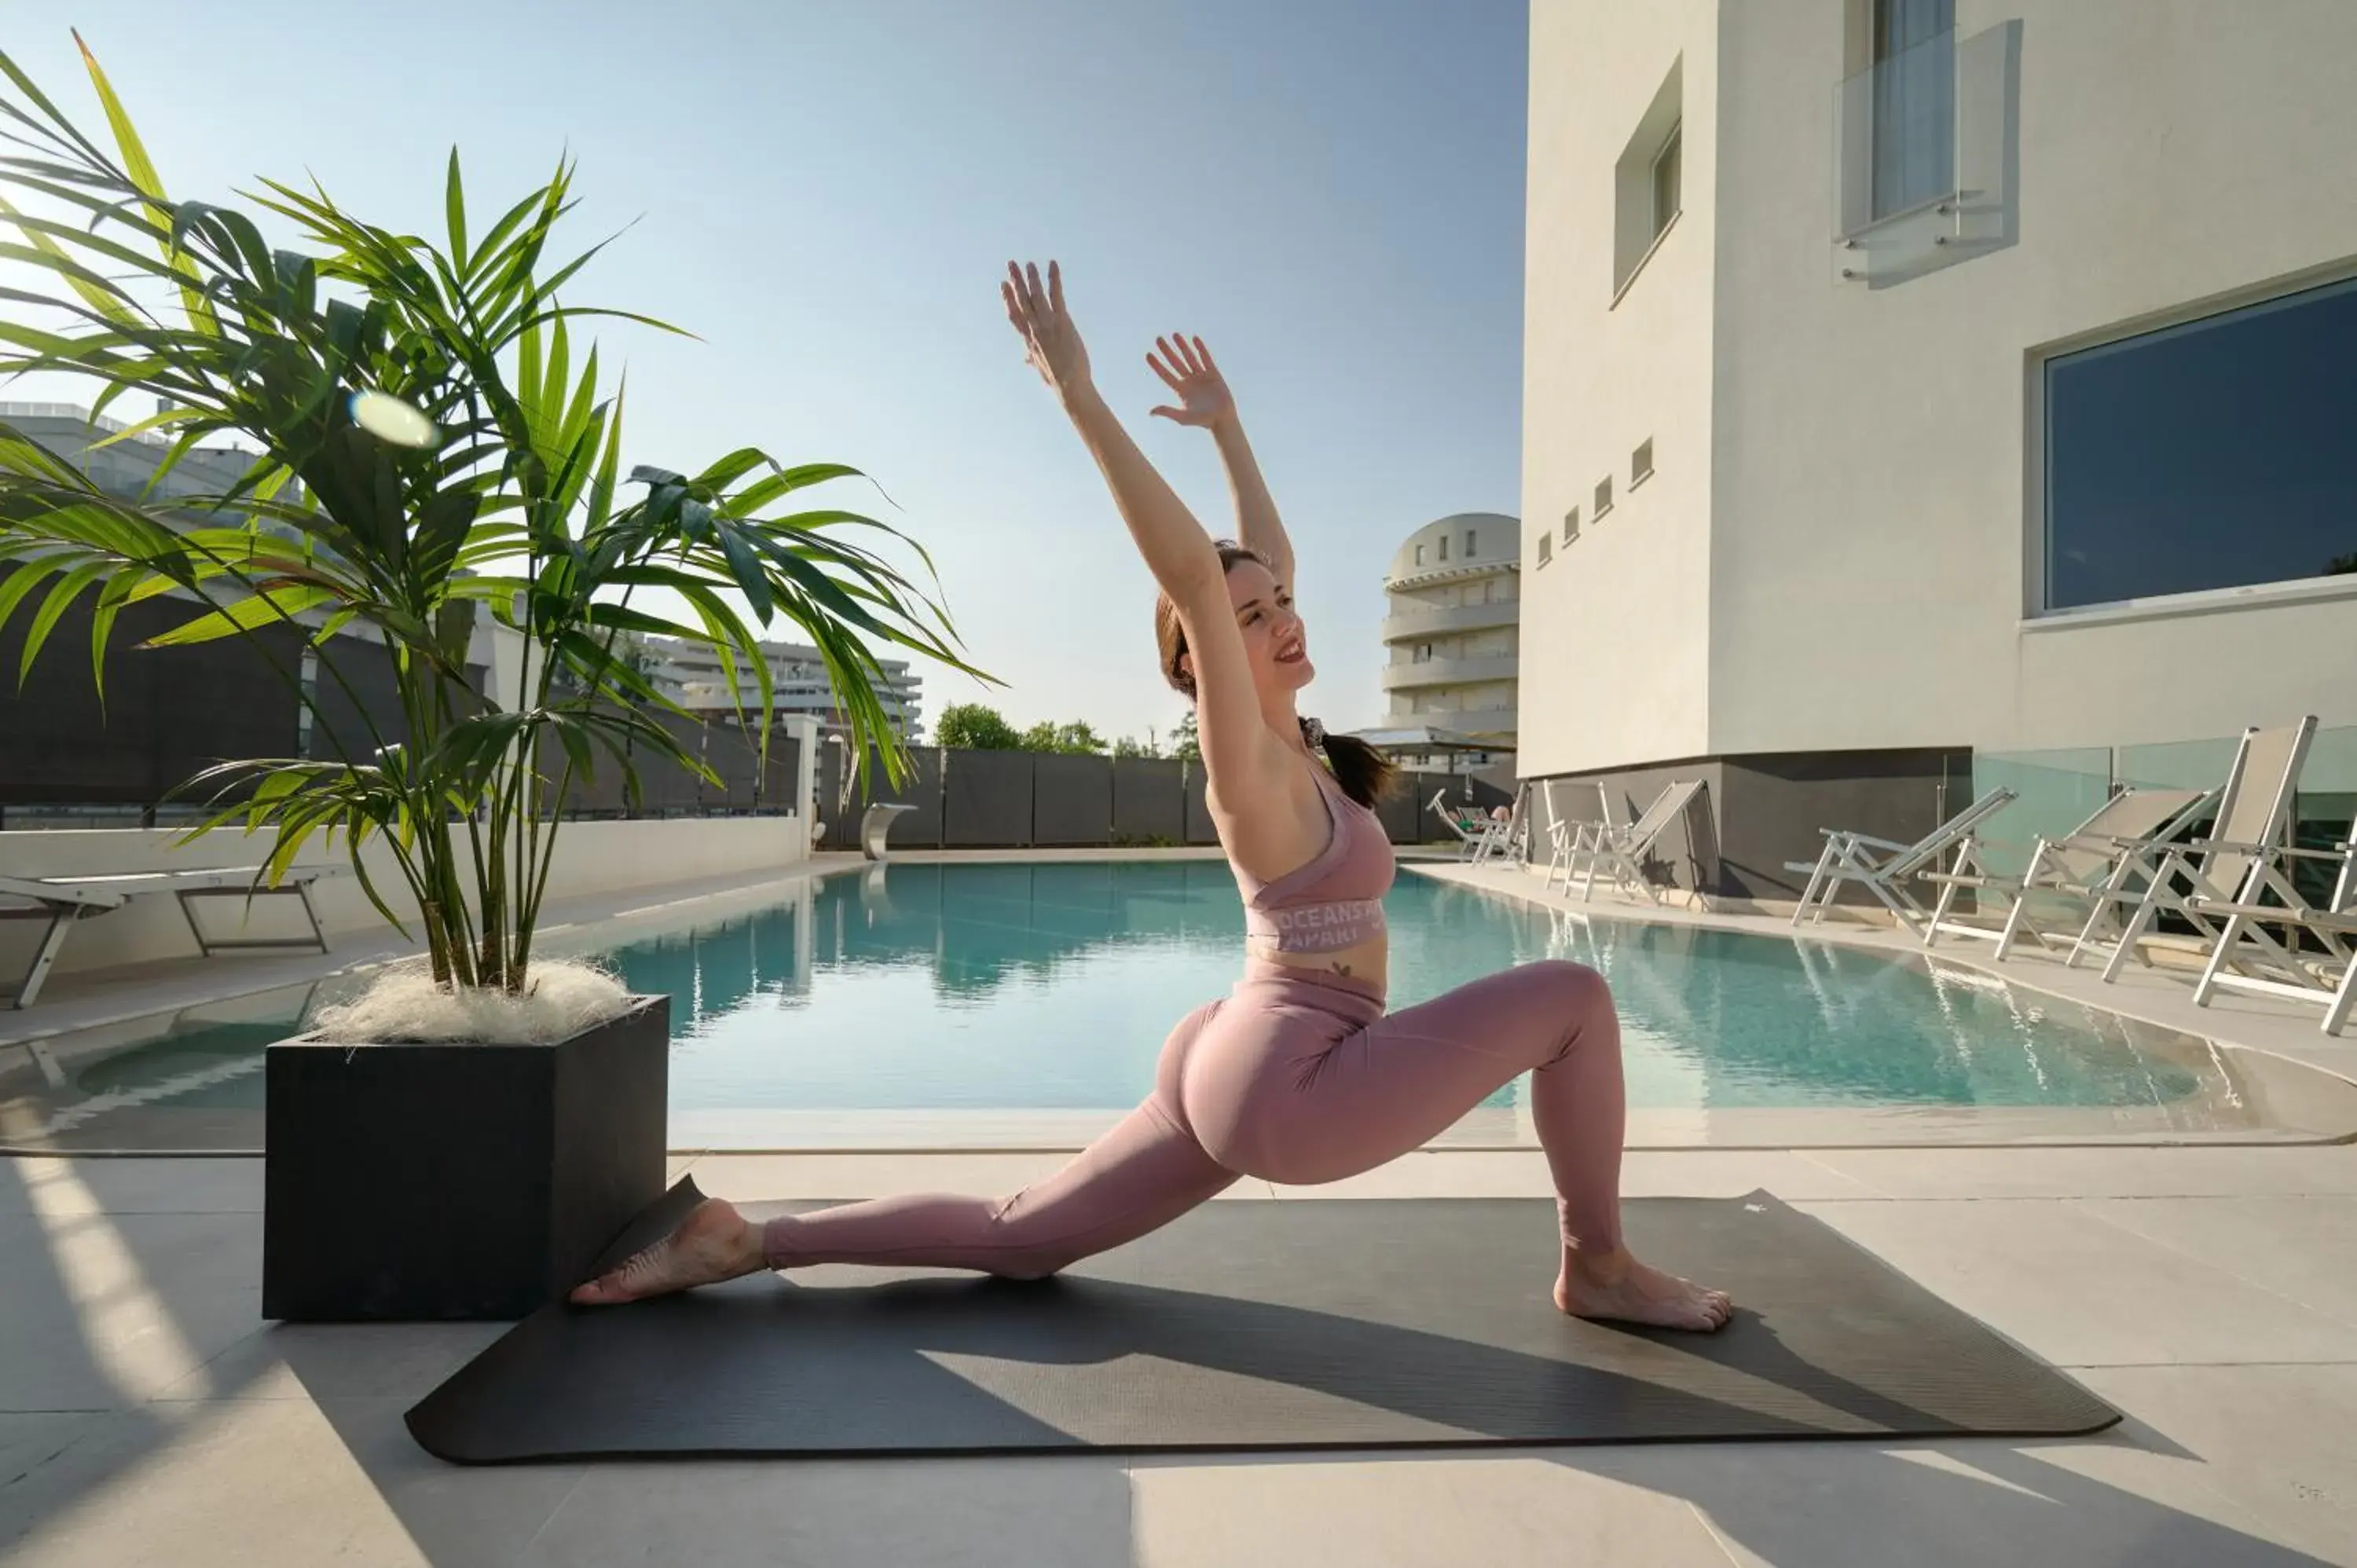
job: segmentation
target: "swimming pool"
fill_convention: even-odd
[[[1082,1142],[1147,1092],[1159,1044],[1175,1020],[1234,983],[1243,925],[1233,879],[1216,860],[896,864],[802,882],[780,903],[697,919],[601,950],[632,989],[673,995],[672,1142],[681,1148],[1065,1144]],[[1403,875],[1391,894],[1394,1005],[1405,1005],[1512,963],[1566,956],[1608,975],[1622,1015],[1633,1143],[1770,1144],[2240,1133],[2266,1126],[2246,1065],[2206,1041],[2017,988],[1975,971],[1828,943],[1697,927],[1571,915],[1425,876]],[[31,1118],[80,1144],[172,1136],[225,1147],[259,1114],[261,1047],[287,1033],[310,995],[292,993],[129,1030],[106,1049],[55,1049],[46,1082],[17,1070],[9,1119],[20,1133]],[[1518,1144],[1531,1140],[1520,1080],[1495,1094],[1448,1141]]]

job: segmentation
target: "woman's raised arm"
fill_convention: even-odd
[[[1051,261],[1043,285],[1038,267],[1010,264],[1002,293],[1010,320],[1026,341],[1028,360],[1060,399],[1108,484],[1117,509],[1154,577],[1178,607],[1194,667],[1198,695],[1200,740],[1208,774],[1232,799],[1279,776],[1288,757],[1264,717],[1221,560],[1211,535],[1140,450],[1093,386],[1086,349],[1064,304],[1060,267]]]
[[[1297,591],[1293,549],[1242,424],[1232,392],[1201,338],[1178,334],[1157,340],[1157,351],[1148,353],[1148,364],[1178,398],[1178,404],[1157,406],[1151,413],[1186,425],[1211,430],[1221,455],[1234,502],[1239,542],[1266,561],[1278,582],[1289,591]]]

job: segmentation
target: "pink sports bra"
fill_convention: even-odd
[[[1234,871],[1244,897],[1247,937],[1272,941],[1277,951],[1293,953],[1339,951],[1387,933],[1382,898],[1394,879],[1394,861],[1387,835],[1375,813],[1349,798],[1323,766],[1312,764],[1333,830],[1326,849],[1309,862],[1272,882],[1257,886],[1240,866]]]

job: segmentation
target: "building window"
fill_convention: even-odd
[[[1613,295],[1616,301],[1651,254],[1682,206],[1682,58],[1674,63],[1620,153],[1614,168]]]
[[[1651,240],[1657,239],[1681,209],[1681,126],[1674,125],[1661,149],[1654,156],[1651,176],[1652,210]]]
[[[1953,0],[1873,0],[1873,65],[1871,94],[1872,216],[1878,220],[1953,194],[1954,188],[1955,71]]]
[[[1415,644],[1412,658],[1412,663],[1421,664],[1430,662],[1432,656],[1432,645],[1428,642]]]
[[[1563,542],[1567,549],[1579,537],[1580,522],[1580,509],[1575,505],[1566,512],[1563,521]]]
[[[1444,534],[1437,538],[1437,559],[1441,562],[1447,562],[1449,557],[1449,539],[1448,535]]]
[[[1415,548],[1414,558],[1415,565],[1420,568],[1425,564],[1425,545],[1417,544]]]
[[[1633,449],[1631,460],[1631,489],[1635,488],[1653,475],[1653,443],[1650,437]]]
[[[1613,507],[1612,480],[1608,477],[1596,484],[1592,504],[1592,515],[1599,521]]]
[[[1465,557],[1469,560],[1476,555],[1477,532],[1469,529],[1466,532],[1464,552]]]
[[[1541,568],[1550,563],[1552,556],[1552,537],[1543,533],[1537,540],[1537,564]]]
[[[2050,610],[2357,572],[2357,278],[2048,359],[2044,365],[2044,516],[2042,607]]]

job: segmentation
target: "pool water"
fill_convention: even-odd
[[[803,882],[785,901],[603,950],[631,989],[673,996],[672,1110],[675,1141],[748,1147],[812,1137],[813,1117],[876,1121],[882,1112],[964,1130],[981,1114],[1118,1112],[1149,1091],[1158,1048],[1174,1022],[1235,983],[1243,929],[1236,885],[1221,862],[1191,861],[895,865]],[[1403,1007],[1505,966],[1550,957],[1586,961],[1608,976],[1620,1009],[1631,1112],[1724,1112],[2088,1108],[2199,1131],[2238,1090],[2206,1042],[2017,989],[1972,971],[1813,940],[1565,914],[1415,875],[1402,875],[1386,900],[1393,935],[1393,1005]],[[83,1146],[258,1146],[263,1049],[342,982],[118,1032],[105,1049],[58,1042],[45,1084],[19,1067],[0,1081],[0,1121]],[[1517,1079],[1487,1102],[1512,1112],[1527,1089]]]
[[[1128,1107],[1151,1090],[1156,1056],[1171,1026],[1202,1002],[1226,993],[1238,976],[1243,929],[1237,886],[1222,863],[1193,862],[890,865],[870,880],[846,875],[819,883],[806,908],[780,907],[622,947],[609,955],[631,989],[675,997],[674,1109],[1026,1109]],[[1794,1108],[1856,1105],[2144,1106],[2192,1094],[2200,1080],[2067,1004],[2044,1010],[1996,983],[1975,985],[1876,954],[1738,932],[1571,918],[1413,874],[1400,877],[1385,902],[1393,934],[1392,1006],[1405,1006],[1516,962],[1571,957],[1607,975],[1620,1010],[1631,1109]],[[1523,1089],[1506,1085],[1489,1103],[1513,1105]]]

